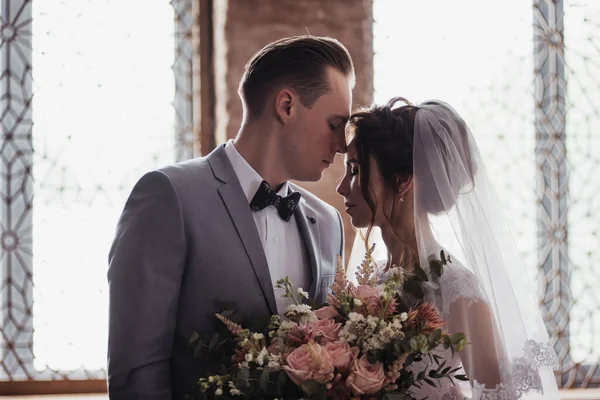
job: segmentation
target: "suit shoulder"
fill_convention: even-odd
[[[212,171],[206,157],[200,157],[164,166],[155,171],[165,174],[175,187],[179,187],[181,185],[187,185],[191,182],[199,182],[208,181],[213,176]]]

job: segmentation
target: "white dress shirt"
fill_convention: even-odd
[[[269,206],[261,210],[252,213],[265,253],[273,286],[278,280],[288,276],[296,289],[300,287],[308,293],[312,281],[310,264],[306,246],[294,215],[287,223],[278,215],[277,208],[273,206]],[[254,170],[235,148],[233,140],[229,140],[225,147],[226,154],[240,183],[249,205],[263,180],[261,176]],[[282,315],[286,307],[292,303],[291,299],[280,297],[285,293],[281,290],[275,288],[275,295],[278,313]],[[288,195],[288,183],[286,182],[276,193],[284,198]],[[295,295],[299,297],[297,291]]]

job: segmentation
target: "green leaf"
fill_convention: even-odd
[[[372,350],[367,353],[367,361],[368,359],[369,363],[374,364],[378,361],[380,360],[380,356],[378,352],[373,350]]]
[[[441,337],[442,333],[442,330],[440,329],[435,329],[429,336],[429,342],[433,345],[435,345]]]
[[[284,392],[289,380],[286,373],[284,371],[280,371],[276,382],[276,387],[277,397],[283,397]]]
[[[419,348],[417,341],[415,337],[414,337],[410,339],[410,341],[411,349],[415,351],[418,350],[418,346]]]
[[[443,265],[446,265],[447,263],[447,259],[445,255],[444,250],[441,250],[440,253],[440,258]]]
[[[264,369],[262,373],[259,381],[259,385],[262,391],[267,391],[269,383],[269,373],[268,369]]]
[[[443,368],[445,367],[447,361],[444,361],[437,369],[438,372]]]
[[[443,346],[445,350],[446,349],[450,348],[451,344],[452,344],[449,336],[444,336],[443,342]]]
[[[249,369],[243,368],[239,370],[235,377],[234,381],[234,385],[239,389],[249,388],[249,379],[250,373]]]
[[[462,381],[469,381],[468,377],[467,376],[463,374],[464,375],[455,375],[455,378]]]
[[[195,331],[194,331],[191,336],[188,342],[188,346],[193,347],[191,348],[195,347],[195,342],[199,340],[197,339],[200,339],[200,335]]]
[[[317,382],[313,380],[310,380],[305,382],[300,385],[301,389],[307,394],[312,397],[315,394],[319,392],[319,390],[322,386]]]
[[[458,333],[451,335],[450,338],[452,344],[458,344],[466,340],[466,337],[464,333]]]
[[[442,263],[438,260],[434,260],[436,259],[432,260],[431,260],[429,264],[431,270],[438,278],[441,277],[443,271],[443,267]]]
[[[426,272],[416,263],[414,265],[414,270],[416,274],[416,275],[419,279],[420,280],[426,282],[428,281],[428,277]]]
[[[215,333],[212,338],[209,344],[209,351],[213,351],[214,348],[217,343],[219,338],[219,334],[217,333]]]
[[[427,383],[431,386],[436,387],[435,383],[431,380],[428,378],[424,378],[424,381]]]
[[[424,293],[422,288],[418,281],[412,280],[408,280],[404,283],[403,287],[404,291],[410,294],[419,299],[421,299],[424,297]]]

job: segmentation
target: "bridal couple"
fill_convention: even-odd
[[[462,366],[470,381],[463,386],[424,387],[415,391],[415,398],[444,399],[559,399],[552,369],[556,361],[535,301],[476,144],[468,126],[451,106],[438,100],[415,105],[400,97],[356,111],[351,110],[355,71],[348,50],[338,41],[327,37],[303,36],[282,39],[265,46],[248,61],[238,89],[245,115],[236,138],[219,146],[208,155],[147,173],[136,183],[120,217],[110,254],[108,275],[110,300],[108,357],[108,380],[110,399],[181,399],[184,394],[197,392],[195,381],[211,367],[209,361],[195,358],[187,343],[193,331],[212,332],[221,324],[215,317],[221,304],[233,304],[247,328],[263,331],[269,314],[281,313],[289,303],[272,289],[277,280],[289,276],[296,287],[304,287],[318,304],[324,302],[335,273],[337,256],[344,253],[344,231],[341,218],[336,209],[292,182],[317,182],[339,152],[345,155],[345,172],[337,188],[355,228],[378,229],[388,256],[379,267],[380,279],[393,264],[410,271],[415,262],[427,268],[429,259],[444,249],[452,259],[437,285],[428,286],[426,297],[438,307],[450,332],[464,332],[470,344],[457,355],[439,351],[448,366]],[[415,373],[429,368],[424,361],[409,366]],[[415,79],[398,74],[397,79]]]

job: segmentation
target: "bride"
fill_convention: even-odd
[[[523,265],[508,230],[473,137],[466,124],[453,108],[441,101],[430,101],[414,106],[399,96],[382,106],[375,105],[352,115],[349,122],[349,140],[345,174],[336,191],[345,198],[346,210],[356,228],[366,228],[365,243],[359,238],[352,253],[364,255],[364,245],[373,242],[371,232],[378,227],[383,241],[378,246],[387,248],[387,261],[380,265],[380,280],[393,264],[410,271],[416,262],[428,271],[429,259],[440,256],[440,249],[450,256],[450,260],[438,282],[426,287],[426,299],[436,304],[444,319],[449,333],[464,332],[470,345],[456,355],[436,349],[449,366],[461,366],[471,381],[462,387],[446,380],[436,387],[426,386],[414,390],[414,399],[461,399],[468,395],[473,399],[560,399],[552,369],[559,365],[551,345]],[[422,361],[409,367],[414,374],[432,367]]]

